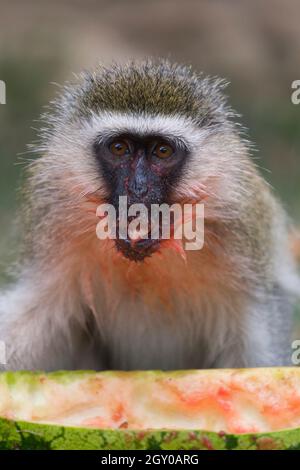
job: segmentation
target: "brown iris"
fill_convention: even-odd
[[[109,148],[110,148],[111,153],[112,153],[117,156],[124,156],[124,155],[129,153],[129,148],[126,142],[124,141],[115,141],[111,143]]]
[[[156,146],[153,153],[158,157],[162,159],[167,158],[169,158],[174,152],[173,148],[168,144],[164,143],[160,143],[156,145]]]

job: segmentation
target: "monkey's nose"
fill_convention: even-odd
[[[148,174],[147,163],[144,158],[137,158],[136,165],[134,171],[131,175],[129,182],[128,189],[130,194],[135,198],[139,198],[143,197],[147,194],[148,190]]]
[[[141,181],[134,179],[128,188],[129,194],[129,195],[135,199],[139,199],[145,196],[148,192],[148,186],[146,182],[142,180]]]

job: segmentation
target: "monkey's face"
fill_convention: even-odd
[[[100,166],[100,170],[106,186],[108,195],[107,201],[115,207],[117,219],[116,230],[116,247],[126,257],[131,260],[140,261],[154,253],[161,246],[161,226],[158,227],[159,237],[151,238],[151,205],[171,204],[170,198],[172,190],[179,178],[188,157],[188,150],[181,141],[157,135],[148,135],[142,136],[129,133],[121,133],[110,138],[97,140],[94,145],[95,154]],[[128,232],[125,238],[121,234],[121,221],[125,219],[120,212],[120,197],[127,197],[127,204],[129,209],[133,204],[142,204],[147,211],[149,224],[147,233],[137,239],[133,239]],[[126,215],[125,225],[128,225],[135,217]]]
[[[195,204],[199,202],[205,204],[205,240],[210,232],[207,227],[211,227],[212,239],[215,225],[224,219],[231,220],[236,217],[241,193],[248,199],[247,186],[242,181],[249,173],[248,159],[244,158],[245,147],[230,120],[232,113],[222,94],[223,82],[216,79],[207,79],[192,73],[190,69],[170,64],[165,61],[156,64],[151,61],[108,69],[101,67],[94,73],[88,74],[78,86],[67,87],[64,95],[56,104],[56,113],[49,119],[50,125],[45,134],[46,139],[40,150],[47,153],[42,162],[43,170],[34,180],[40,192],[45,186],[45,169],[49,179],[46,189],[52,188],[51,201],[56,197],[54,217],[61,216],[62,224],[77,242],[79,238],[87,244],[98,241],[96,232],[99,220],[96,216],[96,210],[103,203],[109,203],[115,208],[117,229],[114,237],[116,248],[130,260],[142,261],[158,250],[168,252],[167,248],[174,249],[182,257],[183,243],[170,237],[170,244],[161,236],[149,237],[147,230],[142,231],[148,236],[137,238],[118,236],[122,224],[131,224],[130,215],[120,223],[119,197],[127,196],[127,209],[134,204],[141,204],[150,210],[152,205],[173,204]],[[157,263],[153,256],[149,265]],[[101,246],[107,251],[108,243]],[[194,250],[189,258],[196,257]]]

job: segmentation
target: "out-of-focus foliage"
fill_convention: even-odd
[[[0,63],[1,79],[5,81],[7,88],[6,104],[0,108],[0,225],[0,281],[6,279],[8,274],[4,267],[16,258],[16,249],[20,227],[15,223],[16,217],[16,208],[18,200],[18,194],[17,190],[21,183],[22,168],[33,155],[27,153],[27,144],[35,140],[36,136],[35,127],[39,127],[36,120],[42,111],[42,106],[46,104],[49,96],[49,81],[53,80],[59,70],[59,59],[50,61],[44,61],[32,59],[0,57]]]

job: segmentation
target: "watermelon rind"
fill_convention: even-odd
[[[95,429],[68,427],[9,420],[0,418],[0,450],[7,450],[300,450],[300,429],[286,430],[277,432],[239,435],[233,434],[209,432],[198,430],[118,430]]]

